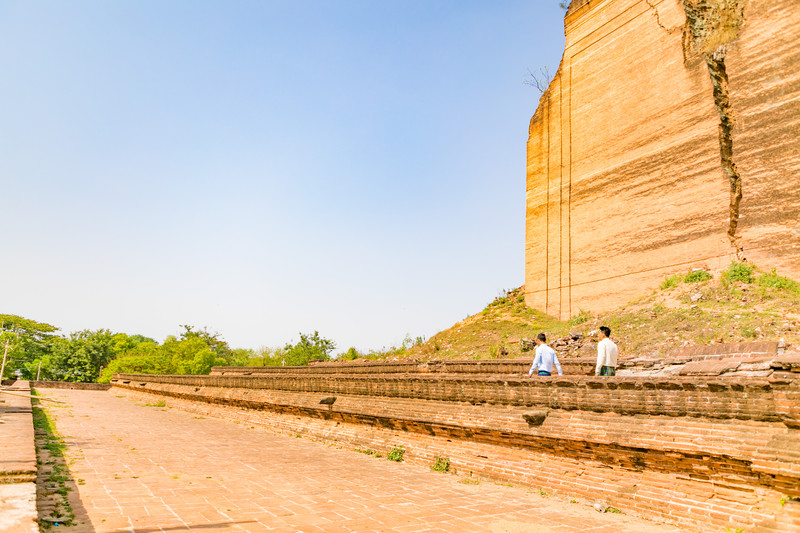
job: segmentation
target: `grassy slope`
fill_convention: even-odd
[[[521,288],[508,292],[491,303],[482,311],[437,334],[424,343],[381,354],[385,357],[397,357],[420,359],[505,358],[522,356],[519,338],[532,338],[540,332],[545,332],[551,341],[566,336],[572,332],[586,334],[605,324],[612,328],[612,336],[624,355],[641,355],[662,356],[679,347],[700,344],[764,340],[776,341],[783,337],[788,345],[800,346],[800,284],[773,274],[754,271],[752,283],[723,279],[725,275],[699,282],[686,282],[680,274],[667,279],[661,288],[648,295],[610,312],[597,315],[582,314],[568,322],[560,321],[525,306]]]

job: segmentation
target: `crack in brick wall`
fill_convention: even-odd
[[[742,179],[733,158],[733,141],[732,134],[735,123],[735,116],[730,99],[725,59],[728,44],[736,38],[744,21],[744,10],[745,0],[683,0],[686,17],[683,42],[685,61],[693,54],[699,53],[706,63],[712,83],[714,102],[720,118],[719,133],[720,155],[722,168],[728,178],[730,186],[730,193],[728,237],[738,259],[743,260],[743,247],[737,233],[742,195]]]

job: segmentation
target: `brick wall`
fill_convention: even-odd
[[[368,448],[385,454],[395,445],[404,446],[409,461],[432,464],[435,456],[448,457],[460,475],[473,475],[531,485],[562,494],[601,500],[624,511],[662,519],[690,529],[760,527],[765,531],[782,531],[795,520],[800,528],[800,504],[779,504],[783,495],[800,496],[800,452],[797,426],[800,386],[789,374],[769,379],[676,379],[563,377],[538,379],[416,374],[302,375],[289,371],[267,376],[169,376],[115,375],[112,391],[136,398],[160,398],[168,405],[330,443],[349,448]]]
[[[372,375],[352,375],[309,376],[288,373],[263,376],[139,376],[131,374],[116,374],[114,383],[162,383],[200,387],[218,387],[224,389],[261,389],[398,398],[407,398],[480,404],[535,406],[571,411],[578,410],[627,414],[682,416],[783,422],[792,427],[800,427],[800,384],[787,373],[777,373],[767,378],[735,378],[699,379],[692,377],[652,378],[622,377],[607,378],[575,376],[535,377],[478,377],[380,374]]]
[[[102,383],[81,383],[71,382],[49,381],[31,381],[31,388],[50,388],[61,389],[84,390],[106,390],[110,389],[111,385]]]

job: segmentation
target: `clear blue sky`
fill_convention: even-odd
[[[528,125],[540,95],[522,80],[545,64],[554,73],[563,51],[563,12],[555,0],[499,1],[391,0],[353,1],[176,1],[52,2],[0,0],[0,218],[2,237],[0,313],[17,314],[61,327],[63,332],[104,328],[162,339],[187,323],[219,333],[234,347],[278,346],[314,329],[337,342],[339,352],[353,346],[363,350],[396,344],[407,334],[429,336],[478,311],[503,289],[522,285],[524,268],[525,152]]]

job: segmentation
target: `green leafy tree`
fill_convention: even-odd
[[[22,374],[23,378],[28,379],[35,378],[35,371],[32,376],[29,369],[31,365],[36,369],[39,361],[49,354],[53,341],[57,338],[55,334],[58,328],[49,324],[38,322],[15,315],[0,314],[0,350],[5,350],[6,342],[8,342],[8,349],[6,365],[2,378],[10,378],[18,369]]]
[[[219,333],[211,334],[206,329],[198,330],[191,326],[181,325],[184,329],[179,338],[172,336],[167,337],[161,348],[162,352],[169,357],[172,362],[174,372],[180,374],[209,374],[212,366],[226,366],[235,355],[226,342],[220,338]]]
[[[98,382],[109,382],[114,373],[168,374],[174,373],[172,362],[166,355],[159,353],[151,353],[149,354],[135,354],[122,356],[111,361],[107,367],[103,370]]]
[[[180,325],[184,330],[181,334],[181,340],[199,339],[204,342],[214,355],[226,361],[233,356],[232,351],[228,344],[221,337],[219,333],[210,334],[206,328],[196,330],[193,326],[187,325]]]
[[[306,365],[311,361],[319,360],[324,361],[330,360],[330,353],[335,349],[335,345],[334,341],[320,337],[318,331],[314,331],[311,335],[300,333],[300,340],[295,344],[287,343],[283,349],[283,359],[287,366],[299,366]]]
[[[230,350],[230,355],[226,360],[226,364],[229,366],[257,366],[251,362],[257,360],[257,355],[255,350],[246,348],[239,348]]]
[[[125,334],[116,334],[114,341],[115,349],[120,350],[114,359],[104,368],[98,381],[103,382],[108,382],[114,373],[133,373],[166,374],[174,373],[171,359],[162,352],[161,348],[155,340],[140,335],[126,336],[125,340],[116,336]]]
[[[100,374],[100,370],[119,354],[115,350],[115,335],[108,330],[103,329],[95,331],[85,330],[73,333],[67,338],[58,338],[53,344],[48,364],[47,372],[50,377],[59,381],[88,382],[96,381]]]
[[[152,339],[139,335],[128,335],[124,333],[114,333],[106,329],[94,331],[86,330],[73,333],[67,338],[56,338],[53,342],[51,352],[42,359],[42,379],[65,381],[92,382],[99,378],[102,370],[119,357],[126,355],[135,355],[144,356],[158,353],[158,344]]]

